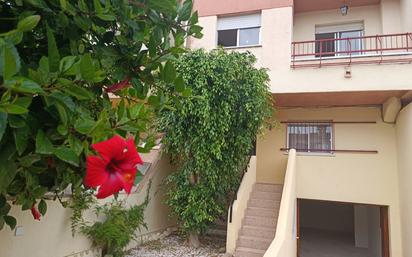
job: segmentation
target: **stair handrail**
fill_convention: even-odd
[[[246,164],[242,171],[240,181],[233,198],[232,199],[229,209],[229,223],[232,223],[233,207],[234,203],[237,199],[239,190],[243,180],[245,173],[247,173],[249,166],[251,158],[252,155],[248,155],[247,158]]]
[[[296,238],[296,217],[297,213],[296,206],[296,153],[296,149],[290,149],[289,153],[284,183],[281,200],[275,237],[265,254],[264,257],[296,257],[297,249]]]

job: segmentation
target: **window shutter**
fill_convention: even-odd
[[[338,32],[351,31],[364,30],[364,26],[363,22],[356,22],[352,23],[339,24],[331,25],[316,25],[316,26],[315,30],[316,34],[325,33],[331,33]]]
[[[260,13],[258,14],[254,14],[238,16],[228,17],[222,17],[218,18],[217,25],[217,29],[219,30],[223,30],[236,29],[243,28],[260,27],[261,25],[261,15]]]

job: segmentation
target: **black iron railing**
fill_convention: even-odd
[[[233,205],[234,203],[237,199],[238,192],[241,184],[243,180],[244,176],[248,170],[249,165],[251,157],[251,155],[249,155],[247,159],[246,164],[241,174],[240,182],[235,194],[234,195],[229,208],[229,223],[233,222],[232,221],[233,209]]]

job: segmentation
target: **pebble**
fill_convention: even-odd
[[[224,239],[218,238],[201,238],[201,246],[198,248],[193,248],[188,246],[187,242],[183,239],[176,233],[173,233],[163,238],[145,243],[131,250],[127,257],[219,257],[228,256],[221,252],[225,244]]]

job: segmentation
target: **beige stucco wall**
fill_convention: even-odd
[[[372,6],[356,7],[350,8],[347,15],[343,16],[341,15],[339,10],[332,10],[313,12],[298,13],[294,15],[293,40],[298,41],[315,40],[315,25],[330,25],[364,21],[365,35],[371,35],[382,34],[382,28],[380,6],[378,5],[374,5]]]
[[[11,214],[17,218],[17,226],[23,227],[24,231],[24,236],[15,236],[14,232],[7,227],[0,231],[0,257],[96,257],[100,257],[98,249],[91,249],[91,244],[88,239],[78,234],[72,238],[70,223],[71,209],[64,209],[57,201],[48,201],[48,211],[41,221],[35,221],[29,211],[21,212],[20,208],[15,206],[11,209]],[[148,230],[144,229],[136,235],[143,235],[159,231],[176,224],[174,220],[172,220],[168,217],[169,211],[168,207],[164,205],[164,196],[165,190],[162,180],[172,171],[167,157],[160,160],[155,166],[153,171],[152,186],[150,192],[151,200],[145,211],[145,220],[148,226]],[[147,183],[145,187],[127,197],[127,204],[139,204],[145,199]],[[90,219],[96,217],[91,213],[87,213],[85,218]],[[134,247],[138,242],[134,242],[129,246]]]
[[[412,235],[412,194],[412,104],[410,104],[402,110],[398,116],[396,125],[397,139],[397,144],[399,176],[399,191],[401,210],[402,233],[404,256],[408,257],[412,256],[412,247],[411,243]]]
[[[400,0],[401,19],[402,26],[403,32],[412,32],[412,14],[411,16],[412,10],[412,0]]]
[[[412,64],[389,64],[351,65],[352,78],[345,78],[345,66],[291,69],[291,40],[314,40],[315,25],[324,24],[332,24],[355,21],[364,21],[366,35],[372,35],[396,32],[402,32],[400,21],[400,4],[395,0],[385,0],[384,5],[379,5],[351,8],[347,16],[342,16],[337,10],[301,13],[294,15],[292,7],[275,8],[262,10],[261,15],[261,47],[239,48],[238,51],[250,51],[256,55],[259,61],[256,66],[267,68],[271,81],[271,92],[277,93],[360,91],[373,90],[390,90],[411,89],[409,72],[412,68]],[[188,46],[194,49],[203,48],[210,50],[216,48],[216,33],[217,16],[206,16],[199,19],[200,25],[204,27],[204,37],[200,39],[190,39]],[[385,24],[381,25],[383,20]]]
[[[248,169],[244,176],[237,192],[237,198],[234,202],[232,208],[232,222],[228,222],[227,227],[226,248],[226,252],[233,254],[235,252],[236,244],[241,227],[245,212],[246,211],[250,195],[252,191],[256,181],[256,156],[252,156],[249,163]],[[228,220],[230,220],[230,212],[228,212]]]
[[[358,203],[382,205],[389,205],[390,216],[391,257],[402,257],[401,231],[397,165],[397,155],[395,125],[382,123],[380,107],[353,107],[349,108],[290,109],[282,109],[278,111],[278,120],[324,120],[347,121],[377,121],[377,124],[334,124],[335,149],[342,149],[377,150],[379,154],[341,153],[336,153],[332,155],[306,155],[298,154],[297,161],[297,194],[299,198],[315,199]],[[257,149],[257,182],[276,183],[282,183],[286,166],[287,155],[279,150],[286,145],[285,124],[279,128],[267,131],[264,137],[258,140]]]

